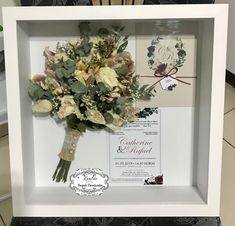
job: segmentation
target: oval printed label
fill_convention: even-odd
[[[104,174],[102,170],[95,168],[90,168],[86,169],[78,169],[75,173],[70,176],[70,188],[75,191],[75,193],[82,196],[86,195],[87,196],[97,196],[102,194],[104,190],[106,190],[109,186],[109,179],[108,175]]]

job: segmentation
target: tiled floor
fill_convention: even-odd
[[[235,205],[235,179],[234,181],[235,175],[235,90],[231,85],[226,85],[225,102],[224,128],[224,138],[223,153],[222,172],[222,176],[221,199],[221,217],[223,226],[231,226],[235,225],[234,221]]]
[[[222,176],[222,181],[221,204],[221,212],[222,226],[231,226],[235,225],[234,223],[235,205],[235,159],[235,123],[235,89],[230,86],[231,85],[226,85],[225,104],[224,129],[223,163]],[[0,138],[0,151],[1,156],[0,161],[0,196],[5,193],[9,191],[10,186],[9,177],[9,170],[8,141],[7,136]],[[1,217],[5,221],[5,225],[10,225],[10,221],[12,214],[11,198],[0,204],[0,226],[4,226]]]

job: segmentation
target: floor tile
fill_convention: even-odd
[[[13,200],[9,199],[5,201],[0,203],[0,213],[6,225],[7,226],[9,226],[11,221],[12,215],[12,201]],[[0,226],[2,226],[3,225],[0,219]]]
[[[220,214],[222,222],[222,226],[230,226],[234,225],[234,220],[235,200],[235,182],[234,178],[235,172],[235,152],[232,147],[228,144],[224,142],[223,149],[223,154],[222,171],[222,175],[221,196],[221,214]]]
[[[5,124],[0,124],[0,138],[7,135],[8,133],[8,123],[3,123]]]
[[[0,138],[0,182],[1,180],[0,187],[0,195],[2,195],[6,193],[9,193],[11,189],[10,182],[10,171],[9,154],[9,149],[8,140],[8,136],[7,136]]]
[[[235,131],[234,133],[235,129],[235,109],[231,111],[224,116],[224,139],[226,139],[226,141],[227,141],[235,147]]]
[[[226,112],[235,107],[235,89],[230,85],[226,83],[225,90],[225,99],[224,112]]]

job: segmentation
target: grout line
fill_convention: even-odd
[[[235,146],[227,140],[224,138],[223,139],[224,141],[234,149],[235,149]],[[234,109],[235,111],[235,107],[233,107],[233,108],[224,113],[224,116],[229,113],[233,111]]]
[[[234,149],[235,149],[235,146],[228,141],[224,138],[222,139],[228,144]]]
[[[0,136],[0,139],[3,138],[7,137],[8,135],[9,134],[4,134],[6,135]]]
[[[1,214],[0,215],[0,219],[2,222],[4,226],[6,226],[6,224]]]
[[[0,196],[0,203],[12,197],[11,193],[7,193],[5,194]]]
[[[235,110],[235,107],[233,107],[233,108],[224,113],[224,115],[228,114],[229,113],[234,110]]]

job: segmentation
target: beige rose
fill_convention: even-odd
[[[119,85],[119,83],[117,79],[117,75],[115,71],[112,69],[108,67],[104,67],[100,68],[96,75],[96,81],[98,82],[100,82],[104,83],[104,84],[107,88],[111,90],[115,87]]]
[[[43,89],[47,90],[50,89],[48,90],[53,90],[60,86],[60,85],[54,78],[47,76],[49,77],[46,77],[45,81],[41,85]]]
[[[47,76],[52,77],[56,77],[55,72],[55,71],[50,68],[46,66],[45,73]]]
[[[51,77],[47,76],[44,82],[40,82],[42,83],[40,84],[43,89],[46,90],[50,90],[53,94],[57,95],[62,94],[64,90],[62,86],[60,86],[60,85],[57,81],[57,80]]]
[[[41,100],[39,100],[33,104],[32,109],[33,111],[43,113],[47,113],[51,111],[52,111],[52,104],[49,100],[43,99]]]
[[[108,111],[108,113],[110,113],[113,117],[113,122],[109,124],[105,125],[112,130],[115,130],[122,126],[124,124],[125,120],[117,114],[112,111]]]
[[[32,81],[34,83],[40,86],[44,89],[43,85],[45,82],[46,77],[43,75],[37,74],[33,76]]]
[[[134,63],[131,58],[131,54],[127,51],[123,51],[125,52],[115,54],[110,58],[106,60],[106,64],[110,67],[115,69],[120,67],[124,65],[128,66],[127,67],[127,70],[125,75],[123,76],[127,77],[133,73],[134,73],[135,69]]]
[[[90,75],[84,71],[76,70],[74,72],[74,76],[77,80],[81,82],[85,85],[86,85],[86,82],[85,82],[89,77]]]
[[[116,92],[112,92],[108,95],[112,98],[115,98],[120,97],[120,93]]]
[[[65,118],[66,117],[71,114],[74,114],[78,117],[76,118],[81,118],[82,116],[82,115],[75,102],[73,98],[73,96],[67,95],[66,95],[61,98],[61,105],[58,112],[57,113],[58,117],[61,119]]]
[[[59,95],[63,93],[64,91],[63,87],[57,87],[55,90],[54,89],[52,93],[56,95]]]
[[[96,124],[101,124],[105,125],[105,118],[103,116],[98,110],[94,109],[87,109],[87,111],[85,113],[88,120]]]
[[[128,120],[126,121],[132,122],[136,121],[138,118],[137,113],[141,110],[137,107],[131,106],[127,106],[125,110],[125,115],[126,117],[124,118]]]
[[[51,51],[50,51],[49,47],[46,47],[43,54],[45,57],[47,61],[47,63],[53,63],[55,53]]]
[[[76,69],[80,71],[85,70],[86,70],[86,66],[82,60],[81,60],[77,62],[76,65]]]
[[[66,54],[65,52],[59,51],[57,52],[56,53],[54,57],[54,63],[58,63],[62,60],[64,62],[68,60],[69,58]]]
[[[64,46],[66,49],[67,50],[73,52],[75,48],[76,49],[81,43],[81,42],[77,40],[70,40],[70,41],[64,44]]]

